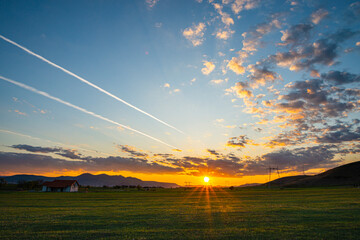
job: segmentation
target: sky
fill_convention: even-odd
[[[359,160],[360,146],[360,88],[360,1],[317,1],[204,0],[40,1],[16,1],[0,0],[0,175],[33,174],[49,176],[74,175],[85,173],[118,175],[137,177],[143,180],[171,182],[183,185],[187,182],[200,185],[204,176],[208,176],[212,185],[239,185],[247,183],[263,183],[269,179],[268,168],[279,168],[279,175],[273,172],[270,179],[299,174],[315,174],[337,166]]]

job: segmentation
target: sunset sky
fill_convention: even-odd
[[[278,167],[282,176],[301,174],[314,174],[339,165],[359,160],[360,148],[360,71],[360,1],[323,1],[193,0],[49,1],[12,1],[2,0],[0,7],[0,175],[31,174],[51,176],[105,173],[136,177],[145,180],[172,182],[182,185],[186,182],[202,184],[204,176],[209,176],[212,185],[234,185],[268,181],[268,167]]]

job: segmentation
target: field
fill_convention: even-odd
[[[109,190],[101,192],[73,193],[0,192],[0,239],[6,239],[188,239],[359,239],[360,233],[360,189],[354,188],[270,189],[252,188],[231,190],[227,189],[200,188],[196,189],[162,189],[154,191],[119,191]]]

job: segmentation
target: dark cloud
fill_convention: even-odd
[[[321,78],[325,80],[333,83],[336,85],[347,84],[349,83],[360,82],[360,75],[350,73],[343,71],[344,72],[338,71],[330,71],[327,73],[325,73],[321,75]]]
[[[321,136],[317,137],[317,142],[322,143],[340,143],[347,142],[352,141],[350,142],[356,141],[360,141],[360,129],[359,127],[353,131],[348,127],[342,126],[335,129],[338,131],[330,131],[333,129],[329,128],[327,129],[326,133]]]
[[[18,144],[20,145],[15,145],[9,146],[15,149],[24,150],[29,151],[27,152],[44,153],[52,153],[71,159],[86,159],[86,157],[83,157],[82,154],[79,153],[75,150],[66,149],[59,147],[47,147],[33,146],[22,144]]]
[[[314,70],[316,65],[321,65],[330,66],[335,64],[338,56],[338,52],[340,48],[340,44],[346,40],[358,34],[358,32],[355,32],[349,29],[341,29],[341,30],[324,38],[322,38],[310,44],[306,44],[300,47],[295,49],[291,49],[290,51],[281,53],[279,52],[269,57],[269,60],[275,63],[280,66],[287,67],[291,70],[297,71],[302,70]]]
[[[292,26],[288,29],[284,31],[281,31],[283,35],[281,39],[283,43],[278,44],[280,45],[287,45],[296,46],[305,42],[310,38],[310,32],[313,28],[314,27],[310,24],[305,24],[301,23],[301,24],[294,25]]]
[[[118,148],[123,152],[129,153],[131,156],[138,157],[146,157],[149,155],[147,154],[139,151],[133,147],[126,145],[117,145]]]
[[[207,152],[211,154],[212,155],[213,155],[217,157],[221,155],[217,152],[217,151],[209,149],[207,149]]]
[[[53,153],[61,151],[63,149],[59,148],[44,147],[36,146],[32,146],[24,144],[17,144],[19,145],[15,145],[9,146],[15,149],[24,150],[31,152],[42,153]]]
[[[227,143],[226,145],[228,146],[235,147],[245,147],[245,145],[249,143],[249,138],[245,135],[241,135],[238,137],[234,137],[230,138],[230,139]]]

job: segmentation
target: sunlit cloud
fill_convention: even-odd
[[[329,13],[327,10],[323,9],[318,9],[318,10],[314,12],[311,16],[311,19],[312,23],[317,24],[319,24],[321,20],[325,18]]]
[[[206,29],[206,27],[204,23],[201,22],[197,25],[194,24],[193,27],[186,28],[183,32],[183,36],[193,44],[193,46],[198,46],[202,44],[204,40],[204,32]]]
[[[215,68],[215,64],[212,62],[208,61],[204,61],[204,64],[203,64],[205,67],[201,69],[202,73],[205,75],[209,75]]]

